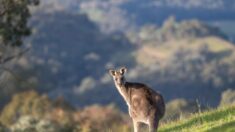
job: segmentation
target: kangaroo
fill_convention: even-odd
[[[129,114],[132,119],[134,128],[134,132],[139,132],[140,128],[140,124],[143,123],[147,124],[149,127],[149,132],[153,132],[157,131],[159,123],[159,120],[164,116],[165,112],[165,105],[164,100],[161,94],[148,87],[147,85],[140,83],[138,83],[126,82],[124,75],[127,71],[128,70],[124,67],[119,70],[109,70],[110,75],[112,76],[116,87],[119,92],[124,99],[128,106],[128,108]]]

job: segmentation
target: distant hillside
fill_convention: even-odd
[[[206,106],[216,106],[219,104],[222,92],[230,88],[234,89],[235,64],[235,46],[230,42],[226,40],[226,36],[218,29],[204,24],[198,21],[185,21],[180,23],[174,22],[172,24],[179,28],[170,27],[166,28],[165,26],[157,28],[147,28],[129,36],[130,40],[137,38],[138,42],[135,46],[135,50],[133,52],[124,54],[133,58],[125,58],[125,63],[121,63],[121,65],[127,65],[134,60],[136,64],[129,68],[127,76],[127,81],[134,81],[145,82],[157,90],[161,91],[165,97],[167,101],[178,98],[184,98],[188,100],[194,101],[198,99],[200,103]],[[96,88],[91,89],[86,91],[78,97],[79,96],[74,96],[74,93],[69,93],[68,96],[74,103],[83,106],[94,102],[103,104],[107,104],[110,102],[114,102],[123,108],[125,108],[125,104],[115,89],[112,80],[106,71],[96,84]],[[84,85],[89,84],[94,81],[87,78],[82,81]],[[90,95],[104,95],[97,98],[90,98]],[[159,32],[162,36],[159,38],[167,38],[163,41],[158,39]],[[119,60],[125,56],[123,54],[116,58]],[[79,103],[74,100],[80,100],[80,103]],[[116,59],[112,59],[111,61],[116,61]]]
[[[134,31],[132,32],[128,32],[129,38],[131,40],[135,43],[143,44],[147,44],[153,42],[156,44],[154,45],[165,43],[163,42],[169,41],[173,39],[175,40],[188,39],[194,39],[212,36],[218,37],[224,39],[228,39],[227,35],[224,33],[218,28],[214,26],[209,25],[194,19],[195,20],[186,20],[178,22],[176,20],[174,16],[172,16],[165,20],[165,21],[161,27],[159,27],[153,24],[149,24],[145,25],[140,28],[139,32]]]
[[[235,112],[235,107],[233,106],[229,106],[231,107],[219,108],[219,109],[193,115],[192,116],[191,118],[187,119],[182,119],[178,121],[167,123],[162,125],[160,128],[159,132],[173,132],[171,131],[178,132],[182,132],[193,131],[191,130],[198,132],[231,132],[235,131],[235,120],[234,116]]]
[[[124,4],[129,5],[133,3],[140,5],[148,6],[174,7],[179,7],[188,9],[193,8],[197,8],[214,9],[221,9],[234,10],[235,8],[234,4],[235,2],[232,0],[196,0],[198,1],[190,0],[179,0],[175,1],[167,0],[147,0],[144,2],[140,0],[89,0],[88,4],[89,3],[98,3],[99,2],[101,6],[103,3],[110,3],[118,5],[119,4]],[[79,3],[88,2],[85,0],[81,0],[77,1],[69,0],[63,1],[65,0],[55,0],[45,1],[41,0],[44,2],[42,3],[49,4],[54,3],[58,5],[59,4],[63,4],[65,8],[66,7],[72,7],[76,6],[75,3]]]
[[[71,14],[63,12],[56,12],[52,13],[38,13],[34,15],[31,21],[31,24],[34,28],[33,35],[25,41],[28,43],[33,43],[31,53],[28,57],[28,64],[34,64],[29,68],[28,72],[36,76],[39,84],[40,91],[44,91],[52,93],[54,95],[66,94],[66,90],[77,93],[84,90],[75,90],[85,86],[88,89],[93,88],[102,75],[107,72],[107,68],[117,65],[126,61],[123,59],[114,61],[114,59],[121,54],[125,54],[131,52],[133,46],[132,46],[127,38],[123,34],[107,35],[102,34],[97,26],[92,22],[83,14]],[[82,85],[87,81],[91,81],[90,86],[86,86]],[[129,67],[133,62],[128,60]]]
[[[235,4],[233,0],[179,0],[175,1],[167,0],[114,0],[82,0],[78,1],[70,0],[52,0],[48,1],[46,0],[42,0],[42,6],[46,6],[50,5],[49,10],[57,9],[61,9],[65,10],[69,12],[84,12],[88,15],[90,19],[98,24],[104,32],[109,32],[124,31],[137,28],[142,25],[152,23],[161,25],[168,17],[172,15],[176,16],[177,20],[192,19],[198,19],[204,21],[229,20],[235,20]]]
[[[209,104],[216,106],[220,100],[221,92],[229,88],[234,88],[235,81],[232,76],[235,76],[235,46],[227,40],[225,35],[216,28],[208,26],[197,21],[185,21],[178,23],[170,20],[166,21],[162,27],[155,28],[151,26],[147,26],[140,31],[137,35],[130,34],[130,40],[135,40],[135,42],[139,42],[139,48],[135,53],[137,65],[135,69],[131,72],[136,80],[141,80],[154,86],[165,94],[166,97],[175,98],[183,97],[190,100],[198,99],[205,104]]]
[[[178,22],[171,18],[166,21],[161,27],[148,25],[145,25],[135,32],[106,34],[102,33],[96,24],[89,19],[86,14],[79,14],[60,11],[46,12],[41,11],[35,12],[30,25],[34,28],[33,35],[24,42],[32,43],[32,50],[28,57],[28,61],[22,60],[20,64],[24,69],[21,73],[25,76],[34,81],[39,91],[48,93],[50,97],[64,96],[64,98],[75,106],[82,107],[96,103],[103,104],[115,103],[125,111],[125,103],[115,88],[112,80],[108,73],[108,69],[121,66],[125,66],[128,68],[127,81],[137,81],[146,83],[163,94],[167,102],[179,98],[185,99],[189,101],[194,101],[198,99],[201,104],[214,107],[219,104],[222,92],[228,89],[234,89],[235,85],[235,81],[233,77],[235,76],[235,47],[219,29],[196,20]]]
[[[137,28],[141,25],[151,23],[155,23],[159,24],[163,23],[165,19],[172,15],[176,16],[177,20],[191,19],[194,18],[205,21],[221,20],[228,19],[235,19],[235,12],[234,1],[230,0],[202,0],[198,1],[190,0],[180,0],[176,1],[166,0],[155,0],[157,1],[149,0],[145,1],[139,0],[122,0],[118,1],[110,0],[106,1],[98,0],[92,0],[90,1],[84,1],[79,3],[78,9],[87,13],[91,19],[99,23],[99,25],[109,27],[108,29],[112,31],[114,30],[116,25],[116,30],[124,30],[128,29]],[[116,22],[112,21],[114,16],[115,16]],[[120,23],[117,27],[116,20]]]

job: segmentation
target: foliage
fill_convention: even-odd
[[[5,127],[5,126],[1,124],[1,121],[0,123],[0,132],[4,132],[9,130]]]
[[[7,129],[3,125],[7,126],[10,129],[15,132],[16,131],[24,132],[29,131],[43,132],[43,131],[47,132],[70,131],[85,131],[83,132],[98,131],[107,129],[122,131],[128,131],[129,129],[129,122],[126,117],[128,117],[124,113],[120,112],[114,105],[103,106],[95,105],[89,106],[83,109],[75,109],[72,107],[61,97],[55,100],[50,100],[46,95],[41,95],[34,91],[25,92],[19,93],[14,96],[9,104],[5,106],[0,116],[0,122],[4,124],[0,126],[1,129]]]
[[[225,90],[222,94],[221,97],[220,106],[226,106],[235,104],[235,90],[231,89],[227,89],[229,90]]]
[[[76,109],[72,108],[64,102],[62,96],[55,101],[49,100],[43,100],[39,101],[44,105],[37,105],[37,109],[33,109],[39,99],[43,98],[43,95],[40,95],[33,91],[29,91],[31,92],[26,92],[15,95],[14,99],[5,107],[3,112],[1,115],[1,122],[5,124],[9,127],[7,128],[0,124],[1,129],[5,130],[9,129],[14,132],[24,132],[28,131],[43,132],[53,132],[76,131],[88,132],[95,131],[112,131],[117,132],[121,131],[126,132],[130,131],[132,125],[131,121],[127,115],[119,111],[114,105],[102,106],[98,105],[94,105],[88,106],[82,109]],[[161,126],[160,131],[169,131],[173,130],[178,131],[196,130],[200,131],[211,130],[211,131],[217,128],[220,130],[234,130],[235,128],[231,125],[234,121],[233,115],[235,114],[234,106],[226,107],[222,107],[216,110],[201,112],[197,109],[206,109],[202,106],[198,107],[198,103],[192,102],[188,102],[182,99],[177,99],[167,104],[167,109],[166,115],[161,122]],[[7,120],[2,120],[7,117],[8,112],[13,113],[13,121],[6,124]],[[13,104],[17,104],[18,101],[21,106],[13,107]],[[50,108],[43,102],[49,102]],[[176,113],[181,113],[179,119],[176,114]],[[173,122],[177,117],[179,121]],[[44,109],[43,113],[39,108]],[[14,110],[19,109],[18,112]]]
[[[28,7],[30,5],[36,5],[40,2],[37,0],[1,0],[0,3],[0,17],[1,15],[0,22],[0,44],[3,44],[13,46],[18,46],[22,44],[22,37],[27,36],[30,34],[30,30],[28,26],[27,25],[28,17],[29,19],[30,15]]]
[[[95,105],[88,107],[83,110],[80,112],[78,112],[76,118],[82,128],[83,128],[82,131],[85,131],[85,129],[89,129],[89,131],[97,131],[101,130],[110,129],[113,127],[117,126],[121,126],[124,122],[125,121],[123,117],[124,115],[119,111],[112,105],[107,106],[103,107],[98,105]]]
[[[43,117],[46,112],[50,110],[52,106],[51,102],[46,95],[42,96],[40,96],[37,92],[33,91],[28,91],[30,92],[23,92],[19,94],[14,95],[12,98],[11,102],[7,105],[4,108],[2,112],[0,117],[0,121],[5,125],[9,125],[15,122],[20,116],[25,115],[32,115],[36,117]]]
[[[61,128],[56,124],[49,120],[43,119],[39,120],[41,119],[36,119],[35,117],[31,116],[22,116],[19,120],[10,127],[11,131],[16,132],[33,132],[31,131],[38,132],[57,132],[62,131],[62,128]]]
[[[29,131],[42,132],[53,132],[76,131],[86,132],[97,131],[112,131],[117,132],[121,131],[126,132],[130,131],[130,128],[132,125],[131,121],[126,119],[127,115],[123,114],[112,105],[106,106],[93,105],[79,110],[67,110],[59,107],[55,108],[51,111],[46,111],[44,117],[37,117],[33,115],[22,115],[12,124],[8,126],[11,131],[16,132],[25,132]],[[183,116],[176,121],[170,119],[165,121],[161,121],[159,132],[177,131],[184,131],[195,130],[199,132],[206,131],[232,131],[235,129],[233,123],[235,122],[234,118],[235,110],[234,106],[230,106],[228,107],[222,107],[215,110],[206,111],[201,113],[191,114],[187,117]],[[179,99],[175,102],[181,102],[174,105],[180,104],[183,106],[181,111],[184,115],[185,110],[192,106],[188,105],[187,107],[185,101]],[[8,128],[0,127],[5,130]],[[168,111],[171,108],[167,106]]]
[[[28,26],[28,22],[30,17],[30,13],[29,8],[33,6],[35,6],[39,4],[39,0],[0,0],[0,86],[1,90],[0,99],[0,110],[5,102],[9,100],[10,96],[17,92],[25,89],[26,88],[21,88],[21,86],[26,84],[26,81],[17,74],[16,75],[15,70],[11,70],[15,65],[17,63],[16,58],[19,58],[23,56],[29,49],[27,47],[24,51],[23,49],[24,48],[23,43],[23,39],[28,36],[29,36],[31,32],[31,28]]]

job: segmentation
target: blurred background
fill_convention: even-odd
[[[126,66],[128,70],[126,77],[127,81],[146,83],[154,89],[162,93],[167,104],[167,113],[162,121],[174,120],[182,117],[186,117],[193,113],[228,105],[235,104],[235,0],[229,0],[143,0],[33,0],[0,0],[0,128],[9,127],[13,129],[23,129],[22,125],[26,120],[31,123],[36,123],[37,129],[59,129],[66,131],[76,130],[83,131],[107,130],[111,127],[122,132],[130,129],[131,121],[128,116],[126,104],[116,89],[112,80],[108,73],[108,69]],[[45,124],[51,127],[45,128]]]

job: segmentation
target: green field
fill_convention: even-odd
[[[235,106],[229,106],[231,107],[220,108],[216,110],[206,112],[199,114],[193,115],[191,118],[179,120],[177,121],[164,124],[160,127],[159,132],[235,132]]]

